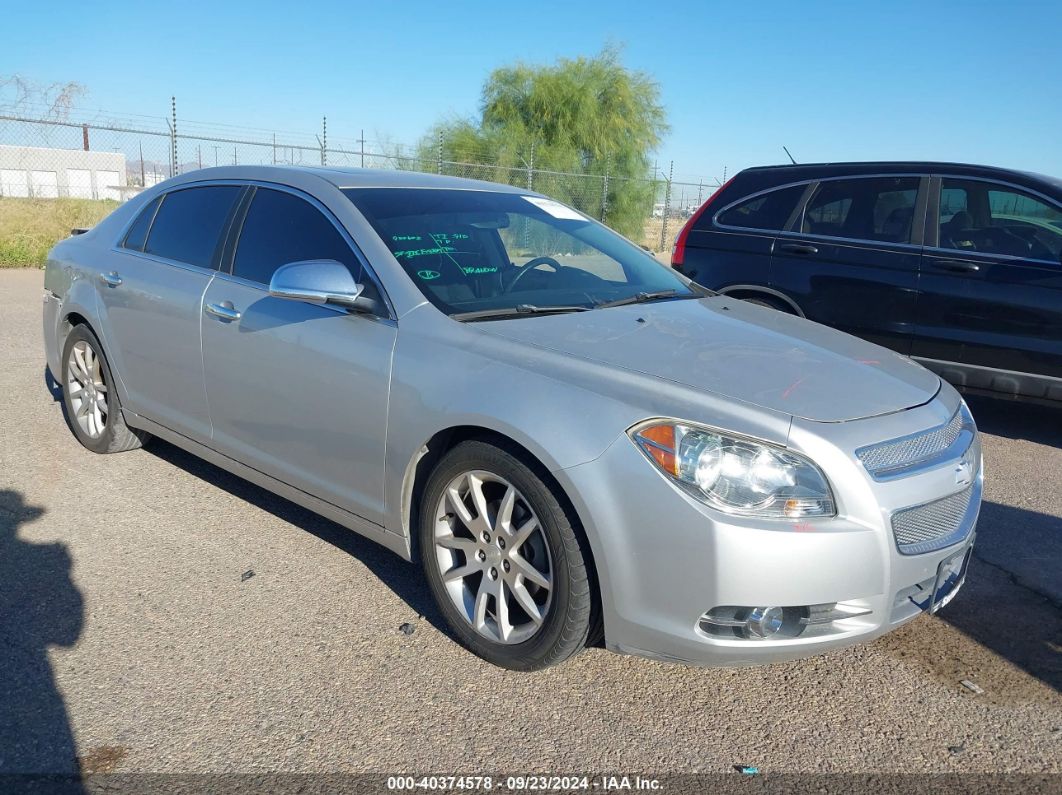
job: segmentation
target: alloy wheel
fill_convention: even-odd
[[[446,592],[462,617],[481,635],[496,643],[515,644],[529,640],[543,626],[552,601],[553,569],[551,555],[539,519],[522,493],[511,482],[481,469],[459,474],[448,484],[437,506],[434,532],[435,558]]]
[[[70,408],[81,430],[92,439],[97,439],[102,436],[106,428],[108,413],[108,386],[104,379],[100,357],[87,341],[79,340],[71,349],[67,364],[67,383],[64,385],[70,402]]]

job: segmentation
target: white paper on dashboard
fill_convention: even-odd
[[[553,217],[558,219],[577,220],[583,221],[587,219],[575,210],[551,199],[528,196],[522,197],[530,203],[538,207]]]

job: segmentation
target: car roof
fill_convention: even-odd
[[[965,163],[941,161],[846,161],[838,162],[800,163],[750,167],[741,172],[746,174],[787,172],[795,180],[824,175],[848,175],[870,173],[884,174],[895,173],[951,173],[963,176],[981,176],[990,177],[1011,176],[1062,187],[1062,180],[1036,172]]]
[[[394,169],[372,169],[271,165],[238,165],[197,169],[166,182],[172,184],[224,179],[253,180],[282,183],[304,183],[307,178],[324,180],[339,188],[422,188],[476,190],[531,195],[540,195],[533,191],[498,183],[427,173]]]

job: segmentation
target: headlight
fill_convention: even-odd
[[[628,433],[651,462],[694,497],[713,507],[732,514],[773,518],[792,518],[834,516],[835,504],[828,482],[819,468],[805,458],[781,448],[676,421],[653,421],[632,428]]]

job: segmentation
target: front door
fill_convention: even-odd
[[[931,228],[938,244],[925,252],[920,283],[922,293],[918,332],[911,354],[942,370],[948,361],[965,365],[961,379],[965,385],[1017,394],[1037,394],[1043,390],[1022,375],[1062,379],[1062,208],[1014,186],[983,180],[944,177],[941,181]]]
[[[350,245],[324,210],[302,197],[285,191],[257,188],[246,213],[229,274],[219,273],[206,291],[202,321],[203,356],[215,449],[249,466],[382,526],[384,518],[384,454],[390,369],[398,327],[387,318],[351,313],[336,307],[271,297],[266,287],[275,269],[291,261],[334,258],[350,267],[356,279],[372,290]]]

